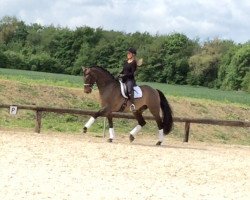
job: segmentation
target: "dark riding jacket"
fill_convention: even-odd
[[[122,82],[127,83],[125,82],[132,81],[133,83],[134,86],[136,84],[134,74],[137,68],[137,64],[136,60],[134,60],[130,63],[129,63],[126,61],[124,62],[123,69],[120,74],[122,74]]]

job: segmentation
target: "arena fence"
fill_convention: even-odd
[[[70,114],[85,115],[89,115],[89,116],[93,115],[96,111],[91,110],[69,109],[46,107],[42,107],[26,105],[10,105],[2,104],[4,105],[0,105],[0,108],[6,108],[10,110],[10,114],[16,114],[18,109],[25,110],[32,110],[36,113],[35,132],[40,133],[41,131],[42,113],[45,112],[50,112],[62,114]],[[188,142],[189,138],[190,128],[191,123],[200,124],[215,125],[224,126],[245,127],[250,127],[250,122],[246,121],[221,120],[215,119],[208,119],[194,118],[174,117],[174,122],[185,123],[184,133],[184,137],[183,142]],[[135,118],[132,114],[115,112],[113,114],[114,119],[115,118],[135,119]],[[154,120],[154,116],[144,116],[145,119],[150,120]]]

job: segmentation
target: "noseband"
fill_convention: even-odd
[[[88,87],[92,88],[94,84],[84,84],[84,86],[90,86]]]

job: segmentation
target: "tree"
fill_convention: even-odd
[[[6,44],[8,44],[10,42],[14,35],[15,31],[17,27],[17,23],[18,21],[16,17],[4,16],[6,17],[3,17],[0,21],[0,42]]]
[[[146,44],[142,50],[141,48],[141,56],[143,59],[143,67],[137,69],[138,77],[138,79],[142,81],[161,82],[166,82],[163,77],[164,77],[164,74],[162,73],[164,65],[164,58],[162,54],[163,45],[165,38],[164,36],[157,36],[152,42],[151,44]]]
[[[242,85],[242,89],[245,91],[250,92],[250,72],[248,71],[245,76],[244,75],[243,81],[241,85]]]
[[[227,74],[228,73],[230,64],[235,53],[240,47],[238,45],[232,44],[231,46],[229,45],[228,51],[225,52],[221,57],[221,59],[218,71],[217,83],[216,87],[223,89],[225,89],[226,88],[224,82],[225,84],[225,81]]]
[[[6,68],[19,69],[27,69],[27,67],[24,56],[21,53],[8,50],[9,51],[5,51],[4,54],[5,55],[7,59]]]
[[[37,71],[47,72],[56,73],[62,73],[63,71],[62,67],[61,69],[56,59],[52,58],[51,56],[46,53],[42,53],[38,55],[32,55],[29,61],[28,65],[30,66],[30,70]]]
[[[7,68],[8,66],[8,58],[0,49],[0,68]]]
[[[189,71],[188,58],[192,55],[195,48],[195,42],[187,38],[188,37],[183,34],[176,33],[169,35],[165,38],[165,40],[163,44],[163,48],[161,53],[163,57],[164,66],[163,73],[163,81],[161,82],[167,82],[177,84],[185,84],[188,71]]]
[[[218,73],[221,63],[222,58],[225,53],[230,50],[233,45],[234,47],[234,43],[231,41],[215,39],[214,40],[206,42],[204,44],[198,53],[194,55],[189,58],[189,68],[190,66],[187,82],[192,85],[200,85],[208,87],[216,87],[218,84]],[[220,74],[220,78],[223,79],[224,74],[223,69],[226,67],[222,68],[221,69]]]
[[[174,33],[167,35],[151,35],[145,32],[126,33],[112,30],[108,31],[101,28],[93,28],[86,26],[78,27],[74,30],[57,26],[43,26],[35,23],[28,25],[15,17],[5,16],[0,21],[0,67],[20,69],[25,69],[50,72],[73,74],[76,75],[82,72],[81,67],[97,65],[107,68],[112,73],[116,75],[120,72],[126,57],[126,52],[129,47],[133,47],[137,49],[137,58],[143,58],[143,65],[137,69],[136,74],[137,80],[175,84],[186,84],[197,85],[227,89],[240,89],[249,90],[249,48],[250,42],[240,45],[236,45],[233,41],[217,39],[211,40],[201,43],[196,39],[191,41],[186,35],[179,33]]]
[[[16,17],[5,16],[0,22],[0,42],[7,44],[12,41],[18,41],[23,43],[21,44],[24,44],[27,36],[28,35],[27,28],[27,27],[23,21],[19,21]]]
[[[248,74],[250,70],[250,46],[249,44],[245,44],[247,45],[244,45],[236,51],[233,57],[229,66],[225,80],[223,83],[224,88],[228,89],[237,90],[241,89],[242,88],[242,84],[246,84],[248,79]],[[246,78],[244,77],[247,76]]]
[[[89,67],[93,65],[94,59],[92,55],[92,51],[88,43],[83,43],[80,51],[75,61],[72,69],[71,70],[71,74],[77,75],[81,73],[82,67],[82,66],[87,67]]]

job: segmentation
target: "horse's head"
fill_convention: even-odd
[[[90,93],[92,92],[92,88],[96,81],[96,80],[92,73],[91,72],[91,68],[83,68],[82,66],[83,71],[84,87],[84,92],[86,93]]]

